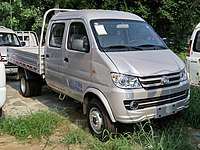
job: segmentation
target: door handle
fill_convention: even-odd
[[[68,58],[64,58],[64,61],[67,62],[69,61]]]
[[[49,54],[46,54],[46,57],[49,58]]]

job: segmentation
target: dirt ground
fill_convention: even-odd
[[[86,122],[85,118],[82,113],[82,108],[81,104],[74,101],[68,98],[63,101],[58,100],[58,94],[55,94],[57,93],[51,91],[48,87],[43,87],[41,96],[34,97],[30,98],[25,98],[20,95],[19,90],[19,82],[15,80],[15,76],[8,76],[7,79],[7,100],[5,105],[3,109],[4,111],[4,116],[10,116],[23,115],[27,113],[37,111],[38,109],[51,110],[57,109],[58,110],[63,110],[67,112],[71,117],[75,119],[76,122],[82,122],[80,123]],[[56,142],[63,137],[62,136],[59,132],[55,132],[55,134],[50,137],[52,142],[47,144],[47,142],[45,139],[40,141],[33,141],[29,138],[28,141],[21,141],[12,136],[3,134],[0,135],[0,150],[14,150],[18,149],[23,150],[73,150],[81,149],[76,145],[67,146],[61,143]],[[188,133],[190,141],[193,145],[194,146],[194,150],[200,150],[200,137],[199,137],[195,135],[200,134],[200,130],[195,130],[191,128],[188,128]]]
[[[3,108],[3,114],[5,117],[8,116],[15,116],[22,115],[39,110],[39,109],[46,110],[59,110],[67,112],[72,118],[75,118],[75,122],[85,122],[85,118],[82,113],[82,108],[80,103],[75,102],[75,101],[68,98],[62,101],[58,100],[58,94],[52,91],[47,87],[43,87],[41,96],[34,97],[28,98],[24,98],[19,92],[19,83],[20,82],[16,81],[15,76],[8,76],[7,79],[7,86],[6,84],[7,92],[7,98],[5,106]],[[46,144],[48,143],[45,139],[40,141],[33,141],[29,138],[27,143],[27,141],[21,141],[12,136],[8,135],[1,134],[0,137],[0,150],[14,150],[18,149],[23,150],[38,150],[43,149],[48,150],[52,150],[52,149],[56,150],[73,149],[77,149],[77,146],[72,146],[70,147],[60,143],[58,145],[57,141],[61,138],[63,137],[57,132],[49,138],[51,138],[51,143]]]

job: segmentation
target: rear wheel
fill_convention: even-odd
[[[92,99],[89,104],[88,109],[87,116],[89,127],[92,133],[100,139],[105,139],[106,136],[110,133],[114,133],[116,129],[114,124],[110,119],[106,110],[104,106],[100,101],[96,99]]]
[[[34,89],[33,96],[37,96],[41,95],[42,83],[43,82],[39,79],[35,79],[33,85],[34,83]]]
[[[34,88],[33,87],[34,83],[33,80],[29,79],[26,79],[24,75],[20,78],[20,93],[25,97],[31,97],[33,94]]]

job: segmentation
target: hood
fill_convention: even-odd
[[[159,75],[177,72],[184,68],[184,63],[180,60],[178,56],[177,56],[170,50],[149,50],[147,51],[139,51],[119,52],[108,52],[106,53],[107,55],[115,65],[119,71],[119,73],[140,76],[144,76]]]

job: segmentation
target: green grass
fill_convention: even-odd
[[[183,115],[183,117],[188,126],[195,128],[200,129],[200,87],[191,86],[190,102],[189,107]]]
[[[29,114],[24,116],[14,117],[9,117],[1,119],[0,124],[0,131],[4,133],[8,133],[8,134],[16,136],[17,138],[24,139],[28,137],[31,137],[39,139],[43,137],[46,137],[52,134],[58,123],[61,119],[56,113],[43,111],[38,111],[38,112]]]
[[[121,131],[115,134],[109,136],[109,141],[103,142],[92,136],[87,128],[84,128],[80,125],[74,125],[73,121],[69,118],[65,116],[52,112],[46,111],[40,111],[33,113],[27,114],[26,116],[14,117],[9,117],[1,119],[0,124],[0,129],[1,133],[6,133],[15,136],[20,139],[25,139],[30,136],[34,139],[39,139],[43,138],[48,139],[48,143],[52,143],[49,137],[55,133],[56,130],[62,133],[62,138],[57,142],[64,145],[67,147],[71,145],[75,145],[75,148],[83,149],[104,150],[127,150],[132,149],[141,150],[145,149],[162,150],[180,150],[184,149],[191,150],[195,148],[191,144],[188,135],[188,127],[198,129],[200,129],[200,103],[199,99],[200,95],[200,87],[195,87],[191,86],[191,93],[190,104],[189,108],[175,115],[170,116],[155,120],[151,120],[143,123],[133,124],[129,126],[130,130],[125,131]]]

